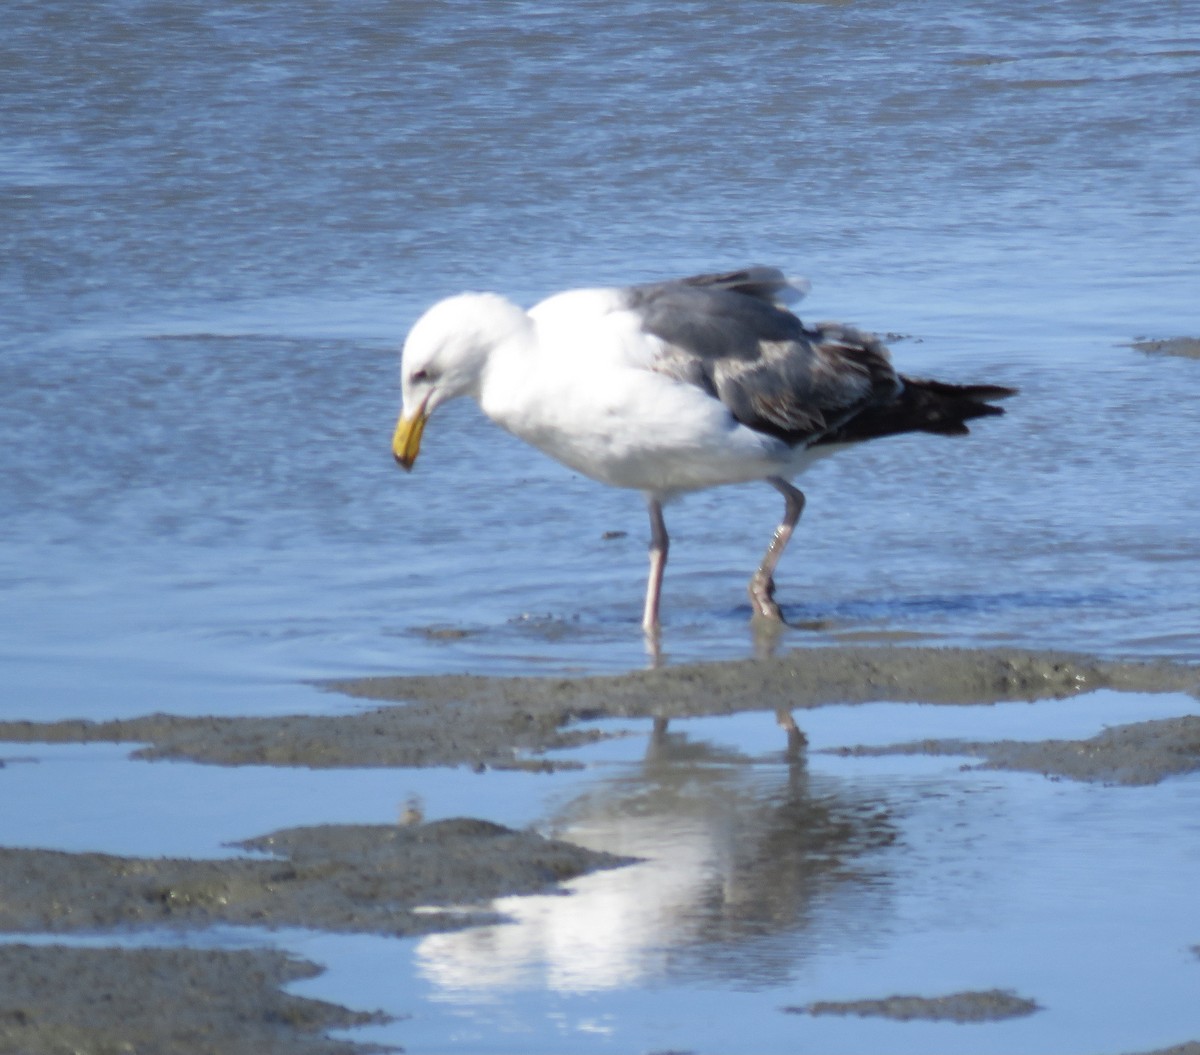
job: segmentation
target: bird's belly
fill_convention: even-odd
[[[488,412],[498,424],[562,464],[604,484],[654,493],[675,493],[755,480],[774,474],[790,475],[801,470],[804,458],[781,442],[736,424],[722,409],[703,406],[689,414],[666,415],[660,408],[650,414],[638,414],[626,404],[590,401],[586,407],[573,408],[561,403],[556,412],[539,411],[518,413]]]

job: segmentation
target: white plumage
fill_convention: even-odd
[[[413,467],[426,422],[441,403],[471,395],[494,422],[572,469],[611,486],[642,491],[651,516],[651,566],[643,616],[646,632],[657,633],[662,575],[669,547],[661,503],[674,494],[764,478],[785,496],[785,516],[749,588],[756,615],[781,620],[774,598],[773,571],[804,506],[803,494],[788,482],[817,457],[847,444],[907,430],[965,434],[965,419],[1002,411],[986,402],[1012,393],[998,386],[961,386],[903,378],[892,369],[887,350],[873,337],[836,323],[807,328],[783,305],[802,296],[807,285],[788,280],[777,269],[757,267],[643,286],[569,291],[552,296],[527,311],[494,293],[466,293],[438,302],[417,321],[405,342],[402,364],[403,409],[393,440],[393,453],[403,468]]]

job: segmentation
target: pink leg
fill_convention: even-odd
[[[649,553],[650,565],[642,626],[647,635],[656,635],[660,625],[659,615],[661,588],[669,549],[669,539],[665,526],[661,504],[658,499],[649,496],[647,500],[651,526],[651,539]]]
[[[773,537],[761,564],[750,580],[748,590],[756,616],[782,622],[782,613],[773,598],[775,589],[773,576],[779,560],[791,537],[805,505],[805,499],[802,492],[780,477],[768,477],[767,481],[785,497],[785,514]]]

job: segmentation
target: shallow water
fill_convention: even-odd
[[[10,6],[0,48],[0,717],[334,710],[354,705],[306,685],[308,679],[375,673],[618,671],[646,663],[639,627],[647,527],[640,497],[594,486],[500,433],[464,404],[438,414],[415,473],[397,473],[387,447],[397,403],[396,350],[409,324],[434,298],[466,288],[494,288],[526,303],[564,286],[652,279],[764,261],[813,278],[805,316],[844,319],[889,334],[902,370],[1021,387],[1005,418],[982,422],[968,440],[907,436],[821,463],[803,481],[810,504],[778,579],[792,647],[867,639],[1058,648],[1199,660],[1200,362],[1130,349],[1135,337],[1199,336],[1200,16],[1188,3],[883,3],[604,3],[260,5],[48,2]],[[203,771],[205,818],[193,840],[157,806],[194,780],[188,767],[154,769],[160,788],[136,795],[116,755],[21,747],[46,783],[81,789],[71,844],[201,853],[278,823],[324,819],[323,775]],[[667,510],[673,543],[664,599],[666,661],[753,655],[744,586],[780,513],[776,493],[760,485],[694,495]],[[899,873],[843,916],[878,930],[897,912],[914,922],[877,957],[836,929],[822,939],[843,966],[809,989],[833,997],[896,987],[959,981],[911,973],[914,962],[962,967],[962,948],[930,925],[929,890]],[[1179,796],[1180,823],[1191,783],[1117,794],[988,775],[980,784],[1030,833],[1028,847],[1050,845],[1063,819],[1017,811],[1009,796],[1075,817],[1097,810],[1127,832],[1140,795]],[[1019,871],[996,859],[994,893],[1021,920],[1060,905],[1032,850]],[[920,800],[908,761],[826,762],[838,782]],[[343,819],[378,819],[409,794],[408,777],[365,776]],[[833,1049],[859,1024],[786,1017],[778,1028]],[[1163,873],[1191,877],[1195,827],[1162,832]],[[1040,1014],[1008,1029],[1018,1050],[1067,1049]],[[536,821],[554,814],[517,780],[489,802]],[[1112,939],[1132,955],[1175,956],[1136,941],[1134,920]],[[1108,1007],[1108,994],[1076,976],[1072,999]],[[1000,923],[990,933],[1009,956],[1028,952]],[[943,1028],[915,1027],[916,1047],[932,1051]],[[761,803],[774,793],[752,780],[743,794]],[[1080,861],[1103,868],[1102,839]],[[109,775],[87,796],[89,765]],[[1161,1042],[1200,1034],[1191,1021]],[[1086,885],[1073,863],[1057,879]],[[465,790],[456,811],[481,810]],[[914,824],[941,824],[923,805]]]
[[[1196,954],[1200,779],[1192,775],[1147,788],[1123,789],[981,770],[969,759],[896,755],[846,758],[829,752],[845,745],[887,743],[898,727],[911,738],[1087,738],[1108,725],[1198,713],[1194,697],[1097,691],[1069,700],[959,707],[885,703],[817,709],[802,716],[812,746],[804,763],[786,761],[783,734],[765,713],[672,721],[666,736],[652,737],[645,721],[604,722],[627,735],[561,754],[587,767],[553,775],[514,772],[297,770],[129,762],[113,747],[27,747],[38,759],[7,758],[6,787],[26,808],[0,816],[0,843],[136,855],[225,856],[226,842],[296,823],[389,822],[413,798],[432,820],[487,808],[493,819],[645,860],[566,883],[571,896],[512,897],[495,902],[511,923],[413,939],[220,926],[184,934],[152,931],[121,936],[124,943],[234,947],[274,944],[327,966],[327,973],[291,987],[297,993],[393,1014],[398,1021],[345,1033],[418,1051],[783,1051],[804,1044],[828,1051],[1061,1053],[1149,1049],[1198,1035]],[[812,1001],[1009,988],[1041,1005],[1030,1017],[970,1025],[791,1015],[782,1010]],[[104,938],[56,935],[54,941],[93,943]],[[138,815],[137,828],[112,820]]]
[[[564,1042],[573,1050],[783,1051],[801,1044],[825,1051],[1024,1052],[1124,1050],[1195,1035],[1197,965],[1181,937],[1200,925],[1191,894],[1198,872],[1194,815],[1200,783],[1190,778],[1125,798],[1098,787],[1046,783],[1042,777],[961,771],[959,759],[841,759],[820,752],[843,743],[877,741],[894,705],[822,709],[804,716],[815,753],[798,769],[782,761],[779,731],[758,715],[676,722],[666,742],[615,741],[584,751],[596,775],[582,792],[574,788],[551,817],[552,832],[589,846],[646,858],[645,864],[574,880],[571,897],[510,898],[498,903],[514,923],[419,939],[411,953],[322,939],[300,946],[334,965],[329,975],[303,984],[302,992],[340,999],[369,992],[379,1005],[413,1012],[412,1020],[358,1034],[406,1042],[421,1050],[554,1050]],[[1046,736],[1089,736],[1107,722],[1196,711],[1195,699],[1100,693],[1074,701],[990,707],[903,707],[911,736],[1028,734],[1031,715]],[[782,1009],[816,1000],[1008,987],[1042,1005],[1030,1018],[971,1025],[789,1015]]]
[[[9,707],[22,714],[105,714],[159,708],[239,711],[328,704],[290,688],[299,678],[376,671],[620,669],[643,662],[637,631],[647,529],[640,499],[576,477],[490,427],[467,405],[438,415],[416,473],[403,478],[388,458],[399,340],[419,311],[439,295],[478,285],[528,300],[571,284],[649,279],[759,260],[811,275],[816,285],[805,311],[909,336],[894,347],[904,369],[1021,386],[1007,419],[982,422],[972,439],[902,438],[821,464],[806,480],[811,503],[780,577],[789,616],[829,621],[829,634],[794,634],[799,645],[846,633],[913,633],[935,641],[1005,641],[1198,658],[1197,589],[1197,363],[1132,352],[1122,341],[1200,333],[1196,76],[1200,68],[1200,20],[1186,4],[927,5],[919,17],[888,4],[764,3],[734,23],[724,5],[519,5],[502,13],[445,4],[257,7],[128,3],[80,10],[65,2],[22,6],[4,38],[0,151],[0,433],[2,671]],[[673,659],[747,654],[745,582],[780,512],[774,491],[755,485],[691,497],[667,512],[675,540],[665,602],[666,648]]]

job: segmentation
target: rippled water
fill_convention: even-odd
[[[0,395],[4,675],[22,712],[265,707],[299,677],[376,670],[622,668],[642,661],[637,629],[647,527],[638,495],[606,492],[497,433],[465,405],[438,417],[416,474],[404,479],[388,461],[399,340],[424,305],[459,288],[489,287],[526,301],[571,284],[641,280],[754,261],[778,262],[815,280],[806,311],[908,336],[894,347],[904,369],[1022,386],[1008,418],[983,423],[970,441],[904,438],[825,463],[807,478],[810,502],[799,540],[781,572],[781,600],[796,620],[828,619],[833,631],[910,632],[938,640],[997,640],[1197,657],[1197,362],[1145,356],[1122,345],[1134,337],[1200,333],[1197,287],[1200,22],[1188,5],[1048,4],[1035,6],[766,3],[734,13],[719,4],[322,5],[67,4],[19,5],[1,44]],[[675,544],[665,597],[666,647],[673,658],[747,653],[745,582],[780,511],[773,491],[755,486],[695,496],[668,512]]]
[[[404,478],[390,462],[398,342],[429,301],[464,288],[492,288],[527,302],[566,286],[652,279],[755,262],[776,263],[815,282],[804,312],[893,334],[896,360],[910,372],[1020,386],[1007,418],[982,422],[967,441],[907,436],[825,462],[804,479],[810,505],[779,576],[780,600],[795,623],[784,647],[853,638],[1041,646],[1200,660],[1200,473],[1200,360],[1136,352],[1134,337],[1200,336],[1200,16],[1191,4],[859,2],[480,4],[382,2],[258,4],[47,1],[7,5],[0,60],[0,714],[25,717],[340,707],[303,679],[372,672],[621,670],[645,662],[639,626],[647,528],[641,500],[576,477],[494,429],[470,405],[448,407],[430,427],[418,471]],[[668,661],[751,654],[744,586],[780,513],[776,493],[760,485],[696,495],[667,510],[674,543],[663,599]]]

